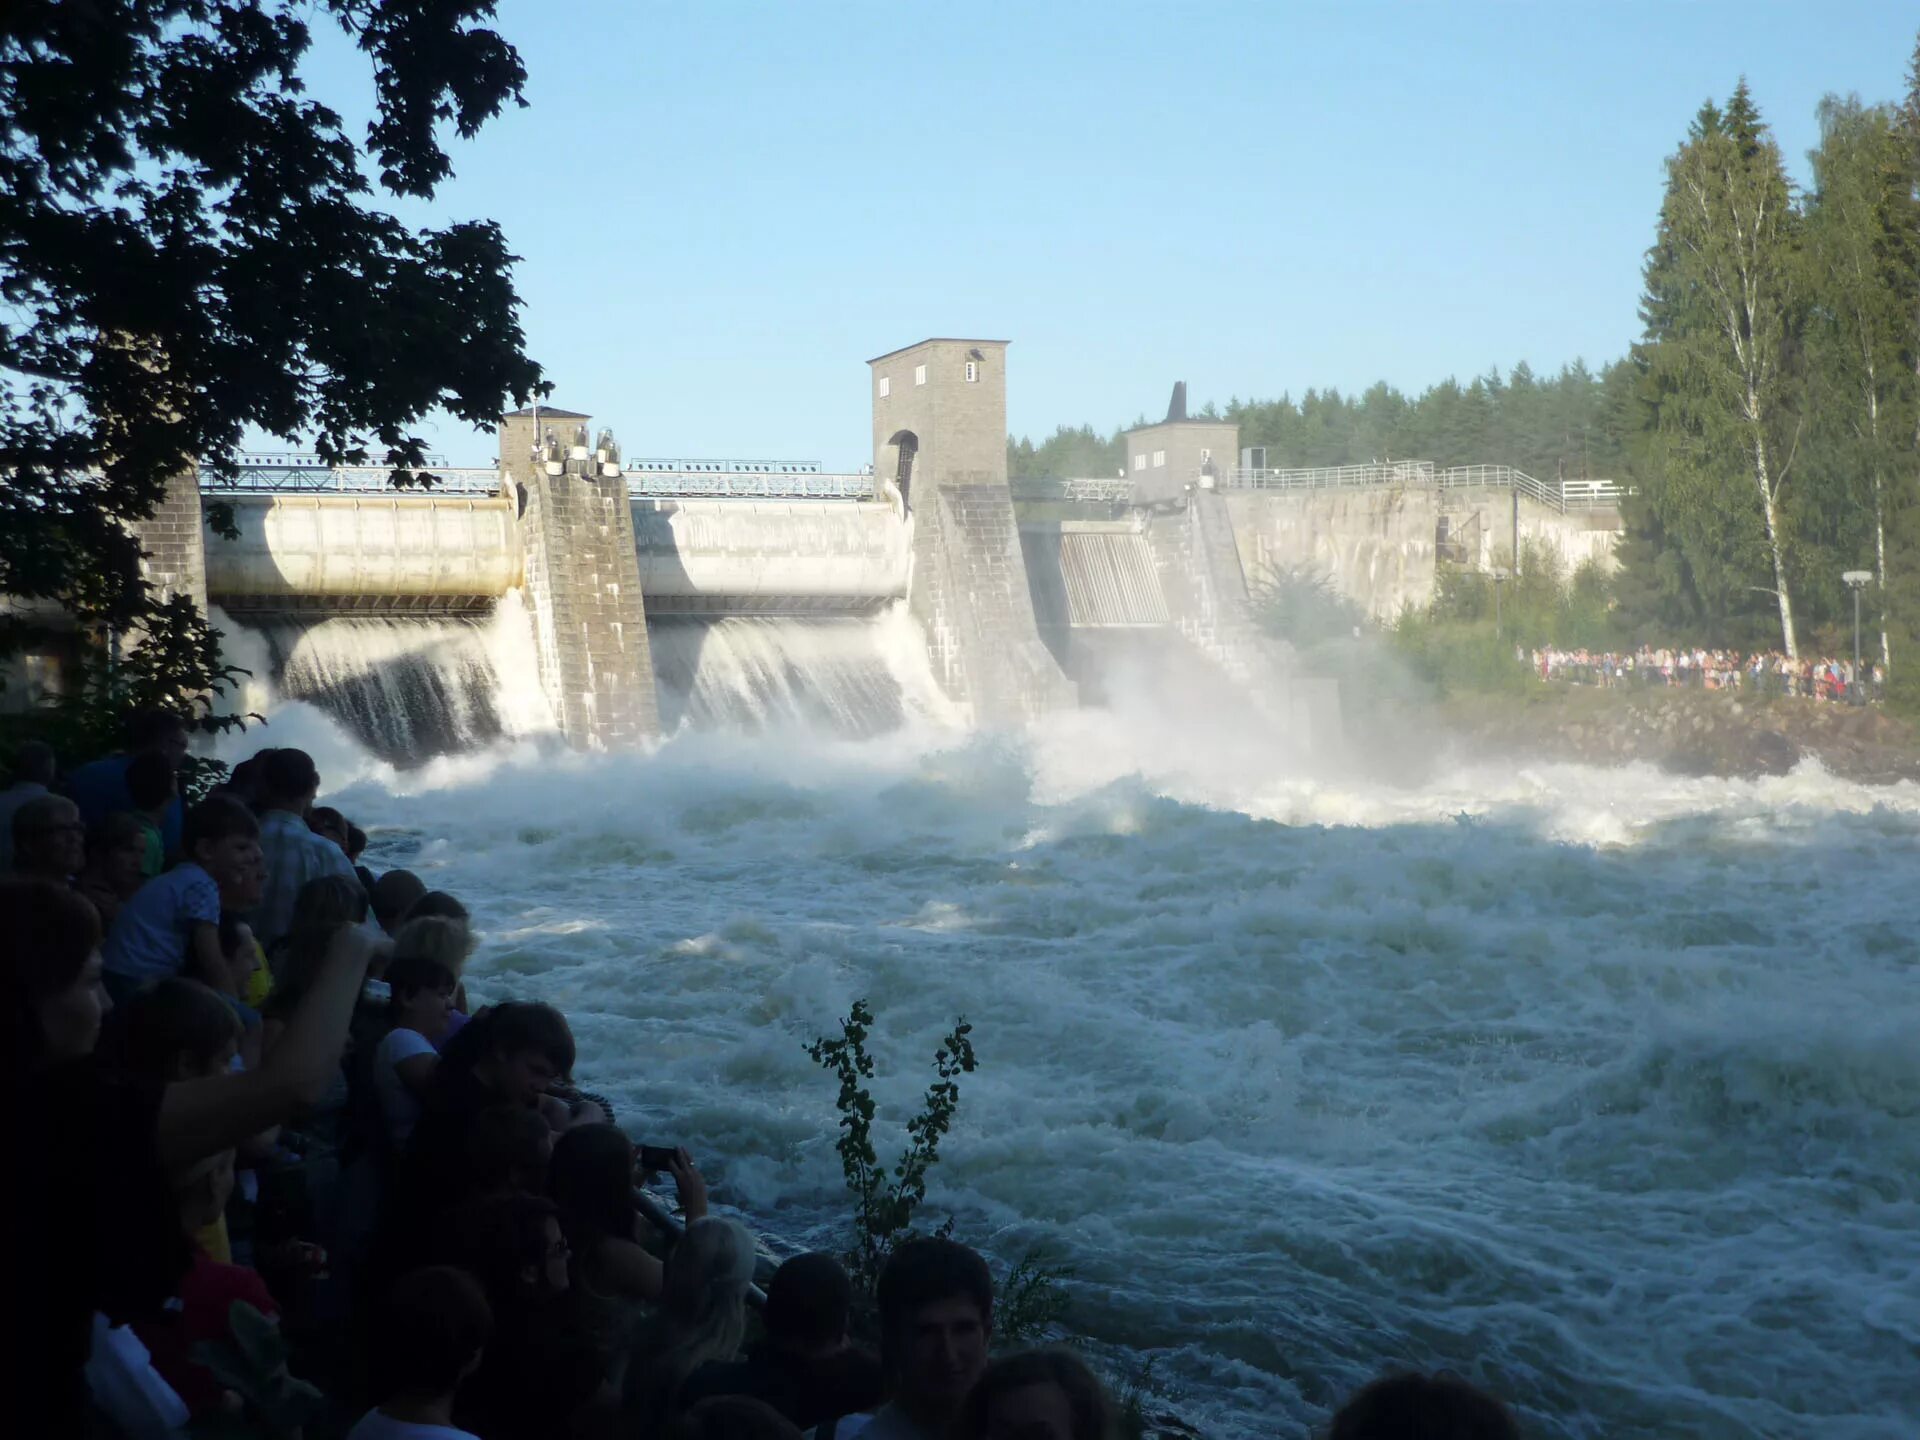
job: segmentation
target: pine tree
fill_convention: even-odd
[[[1898,462],[1898,479],[1891,492],[1888,516],[1890,563],[1885,597],[1889,623],[1897,644],[1904,638],[1904,653],[1910,657],[1920,648],[1920,284],[1908,290],[1907,368],[1912,378],[1911,442]],[[1917,36],[1907,75],[1907,91],[1896,111],[1894,124],[1899,146],[1902,177],[1899,192],[1910,204],[1920,204],[1920,40]],[[1909,707],[1920,711],[1920,666],[1908,664],[1891,672],[1892,691]],[[1909,232],[1909,240],[1920,247],[1920,237]]]
[[[1856,99],[1828,96],[1820,106],[1821,145],[1812,156],[1817,190],[1809,198],[1806,233],[1810,286],[1818,296],[1808,337],[1821,467],[1836,479],[1819,497],[1823,504],[1869,522],[1878,609],[1883,613],[1889,563],[1887,516],[1895,487],[1905,489],[1914,477],[1900,462],[1912,449],[1910,427],[1899,418],[1912,406],[1914,314],[1909,299],[1920,287],[1920,212],[1894,113],[1889,107],[1865,107]],[[1883,663],[1890,659],[1892,645],[1883,619],[1878,636]],[[1850,569],[1844,548],[1836,558]]]

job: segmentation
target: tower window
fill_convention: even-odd
[[[974,384],[978,379],[978,362],[968,360],[965,364],[965,382]]]
[[[1165,450],[1155,450],[1152,454],[1152,465],[1156,468],[1164,467],[1165,463]]]
[[[1146,468],[1147,456],[1145,452],[1137,452],[1132,458],[1134,471],[1141,471]]]
[[[878,381],[878,393],[881,398],[887,398],[890,394],[890,377],[885,376],[881,376]]]
[[[924,386],[927,382],[927,367],[924,363],[915,367],[914,376],[914,382],[916,386]]]

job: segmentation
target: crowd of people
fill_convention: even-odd
[[[476,942],[462,901],[400,868],[376,875],[361,862],[368,838],[336,809],[315,805],[322,777],[300,749],[263,749],[190,807],[178,780],[190,733],[177,716],[137,716],[124,752],[61,773],[45,745],[21,744],[0,802],[0,912],[22,1133],[13,1296],[15,1407],[49,1435],[161,1435],[224,1422],[266,1436],[341,1434],[357,1440],[530,1440],[534,1437],[876,1440],[1108,1440],[1116,1411],[1087,1365],[1060,1348],[991,1355],[996,1295],[985,1259],[950,1238],[915,1238],[896,1246],[868,1299],[831,1254],[799,1254],[772,1268],[739,1222],[710,1213],[706,1182],[688,1150],[637,1147],[605,1101],[574,1085],[575,1042],[565,1016],[542,1002],[470,1004],[463,972]],[[1518,1433],[1505,1407],[1451,1375],[1386,1377],[1350,1400],[1331,1423],[1335,1440],[1509,1437]],[[650,1167],[671,1177],[679,1217],[644,1205]]]
[[[1743,653],[1724,649],[1644,646],[1623,652],[1556,648],[1516,649],[1516,662],[1530,667],[1543,679],[1613,688],[1632,686],[1672,686],[1859,703],[1881,699],[1885,674],[1879,664],[1863,660],[1857,672],[1851,659],[1829,657],[1792,659],[1780,652]]]

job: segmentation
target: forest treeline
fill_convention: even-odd
[[[1380,383],[1354,397],[1332,389],[1205,410],[1240,421],[1242,446],[1265,445],[1270,465],[1330,465],[1391,458],[1514,465],[1543,479],[1614,479],[1635,489],[1606,607],[1616,637],[1801,651],[1850,647],[1854,605],[1843,571],[1873,575],[1861,598],[1867,649],[1890,659],[1895,684],[1920,699],[1920,44],[1916,46],[1905,95],[1879,104],[1831,94],[1821,103],[1807,189],[1789,177],[1780,148],[1744,79],[1724,103],[1705,103],[1666,163],[1667,182],[1644,261],[1639,340],[1626,355],[1596,371],[1579,364],[1542,376],[1523,363],[1461,383],[1451,378],[1413,397]],[[1040,443],[1008,441],[1013,474],[1116,475],[1123,461],[1120,434],[1064,427]]]
[[[1224,408],[1209,403],[1195,415],[1237,421],[1243,447],[1265,446],[1271,466],[1320,466],[1367,463],[1395,458],[1429,460],[1441,465],[1507,463],[1544,479],[1615,479],[1626,473],[1625,445],[1632,423],[1634,371],[1624,358],[1598,373],[1577,362],[1553,376],[1538,377],[1523,359],[1504,375],[1496,368],[1464,385],[1451,378],[1412,398],[1381,381],[1355,397],[1334,389],[1310,389],[1299,399],[1230,401]],[[1063,427],[1036,446],[1029,440],[1009,441],[1009,468],[1012,475],[1096,476],[1120,474],[1124,464],[1123,430],[1103,436],[1085,426]]]

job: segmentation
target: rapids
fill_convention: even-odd
[[[1041,1241],[1073,1267],[1068,1324],[1117,1377],[1152,1359],[1152,1384],[1208,1437],[1306,1435],[1353,1386],[1391,1366],[1451,1367],[1519,1404],[1529,1436],[1907,1436],[1920,1406],[1920,1001],[1916,1001],[1920,789],[1849,786],[1812,767],[1759,783],[1680,779],[1642,768],[1444,766],[1418,789],[1312,777],[1256,736],[1236,744],[1082,711],[1006,736],[911,729],[860,740],[683,733],[649,754],[579,756],[524,742],[396,773],[301,704],[237,744],[309,744],[338,803],[373,833],[375,866],[409,865],[472,903],[485,940],[469,975],[479,995],[547,998],[571,1016],[586,1082],[613,1095],[636,1138],[691,1146],[725,1200],[788,1244],[837,1245],[847,1208],[834,1153],[833,1084],[801,1052],[861,995],[874,1005],[886,1155],[926,1081],[932,1047],[957,1013],[974,1022],[979,1058],[932,1186],[928,1211],[1003,1262]]]

